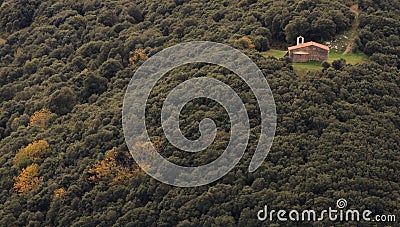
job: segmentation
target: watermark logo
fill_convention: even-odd
[[[337,206],[337,208],[342,209],[346,207],[347,207],[347,201],[345,199],[341,198],[339,199],[338,199],[336,204]]]
[[[313,209],[300,211],[298,210],[277,210],[273,209],[269,210],[267,205],[264,206],[264,209],[259,210],[257,214],[258,221],[280,221],[284,222],[289,221],[297,221],[295,222],[303,221],[312,222],[328,220],[333,221],[339,221],[344,222],[353,221],[360,222],[358,221],[373,222],[396,222],[396,216],[392,214],[386,215],[372,215],[372,211],[367,209],[361,211],[354,209],[345,209],[347,206],[347,202],[344,198],[337,199],[336,205],[337,209],[330,207],[327,209],[319,211],[311,210]]]
[[[272,144],[276,126],[276,108],[271,90],[262,72],[250,58],[236,49],[220,43],[201,41],[196,41],[175,45],[156,54],[143,63],[135,73],[126,91],[123,104],[122,120],[125,139],[131,154],[140,167],[148,174],[154,178],[166,184],[183,187],[194,187],[208,184],[221,178],[237,164],[246,150],[250,131],[249,118],[245,107],[242,101],[232,88],[217,79],[202,77],[187,80],[175,87],[168,95],[161,108],[161,124],[166,137],[170,143],[178,149],[190,152],[199,152],[205,149],[214,141],[216,133],[216,126],[213,120],[208,118],[203,119],[199,125],[200,137],[196,140],[189,140],[182,135],[179,125],[179,115],[185,104],[196,98],[206,98],[214,100],[223,106],[228,114],[231,125],[231,135],[229,143],[226,149],[216,160],[204,165],[193,167],[181,166],[171,162],[161,156],[156,150],[150,139],[146,130],[145,117],[146,103],[152,89],[160,78],[174,68],[191,63],[205,63],[214,64],[228,69],[241,77],[250,88],[257,100],[261,115],[261,132],[256,149],[249,166],[249,171],[253,172],[261,165],[267,155]]]

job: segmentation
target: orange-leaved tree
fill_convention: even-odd
[[[114,150],[110,150],[106,152],[105,157],[103,160],[97,162],[93,167],[89,169],[89,173],[93,174],[93,176],[89,177],[89,180],[103,179],[110,180],[115,174],[116,169],[117,165],[116,160],[117,152]]]
[[[154,156],[156,152],[162,150],[162,143],[159,141],[154,141],[154,143],[148,142],[137,142],[133,147],[133,152],[135,152],[136,157],[141,160],[141,167],[139,168],[138,164],[134,162],[132,156],[127,152],[123,153],[119,153],[114,149],[107,151],[103,159],[95,163],[88,171],[91,175],[88,179],[91,181],[105,181],[112,185],[118,184],[119,185],[127,185],[132,177],[144,176],[144,172],[143,169],[149,168],[151,164],[148,162],[152,160],[147,157]],[[155,151],[151,148],[153,147],[157,150]]]
[[[38,163],[42,161],[45,155],[50,151],[48,142],[44,140],[40,140],[31,143],[25,147],[22,148],[18,151],[13,159],[13,167],[18,168],[25,167],[30,164],[34,163]]]
[[[119,165],[117,160],[118,156],[118,152],[114,149],[113,149],[106,152],[104,159],[99,161],[93,165],[94,166],[87,171],[93,175],[88,178],[91,181],[107,181],[111,185],[119,184],[120,185],[127,185],[130,179],[135,172],[136,167],[134,165],[128,164],[128,166]],[[129,154],[127,155],[125,154],[122,158],[130,159]]]
[[[13,185],[14,190],[18,192],[19,193],[28,193],[32,191],[33,190],[37,189],[42,179],[40,178],[39,177],[39,167],[37,164],[33,164],[23,169],[21,173],[16,177],[14,178],[15,180],[14,187]]]
[[[53,199],[61,199],[59,200],[64,201],[64,200],[66,194],[66,190],[63,188],[59,188],[55,190],[53,195]]]
[[[138,49],[134,51],[130,51],[129,63],[132,65],[136,64],[137,63],[142,60],[143,60],[143,61],[148,59],[148,57],[144,52],[142,49]]]
[[[50,120],[54,115],[51,111],[46,108],[44,108],[40,110],[33,113],[33,114],[30,118],[29,126],[37,126],[42,128],[46,128],[48,125],[50,121]]]
[[[245,36],[243,36],[243,37],[237,40],[237,41],[239,44],[240,45],[244,48],[248,48],[253,49],[255,48],[255,44],[253,42],[249,37]]]

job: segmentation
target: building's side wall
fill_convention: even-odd
[[[319,48],[315,46],[307,46],[309,47],[300,48],[299,51],[301,51],[309,53],[309,55],[308,56],[310,61],[314,60],[317,61],[327,61],[328,59],[328,51],[325,50],[321,48]]]
[[[292,62],[296,62],[315,61],[319,61],[323,62],[324,61],[328,61],[328,51],[321,48],[319,48],[315,46],[309,46],[305,47],[299,48],[295,50],[291,50],[290,53],[289,57],[294,61]],[[308,55],[295,55],[292,53],[297,51],[306,52],[310,54]]]
[[[303,55],[293,54],[292,57],[292,61],[295,62],[305,62],[309,61],[309,55]]]

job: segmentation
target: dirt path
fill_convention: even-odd
[[[357,35],[357,31],[359,26],[359,17],[358,19],[359,11],[358,4],[357,4],[350,6],[350,11],[354,13],[355,15],[355,20],[351,29],[351,36],[349,39],[348,43],[346,47],[346,49],[343,54],[348,54],[352,49],[354,45],[355,40]]]

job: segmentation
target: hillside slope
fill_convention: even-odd
[[[345,198],[351,208],[367,208],[375,214],[394,214],[400,217],[400,157],[400,115],[399,6],[389,1],[358,1],[361,10],[359,36],[354,47],[371,56],[371,63],[356,65],[337,64],[323,70],[309,73],[300,81],[289,61],[262,56],[259,52],[269,50],[271,42],[286,46],[296,41],[292,38],[306,31],[307,39],[325,41],[350,28],[355,17],[341,0],[224,1],[186,0],[138,1],[74,1],[0,0],[0,31],[5,41],[0,46],[0,226],[224,226],[297,225],[299,222],[257,221],[257,212],[266,205],[275,209],[325,209],[336,206],[338,198]],[[218,79],[231,86],[245,103],[250,119],[251,133],[247,151],[237,166],[221,179],[209,185],[192,188],[173,187],[156,181],[144,173],[130,157],[123,137],[121,115],[124,93],[133,74],[145,60],[166,47],[191,40],[206,40],[224,43],[239,49],[250,57],[264,73],[274,95],[278,116],[276,136],[268,157],[256,172],[248,173],[248,167],[260,133],[260,114],[254,95],[238,76],[225,69],[205,64],[190,64],[168,73],[155,87],[147,104],[147,128],[160,153],[176,163],[195,165],[207,163],[223,152],[230,138],[230,124],[226,112],[217,103],[202,99],[194,100],[182,110],[183,133],[191,139],[199,138],[198,124],[205,117],[212,118],[218,127],[217,139],[206,151],[188,155],[174,148],[164,136],[160,123],[160,108],[167,94],[178,84],[189,78],[205,76]],[[317,225],[336,225],[334,221],[324,220]],[[304,226],[317,223],[304,221]]]

